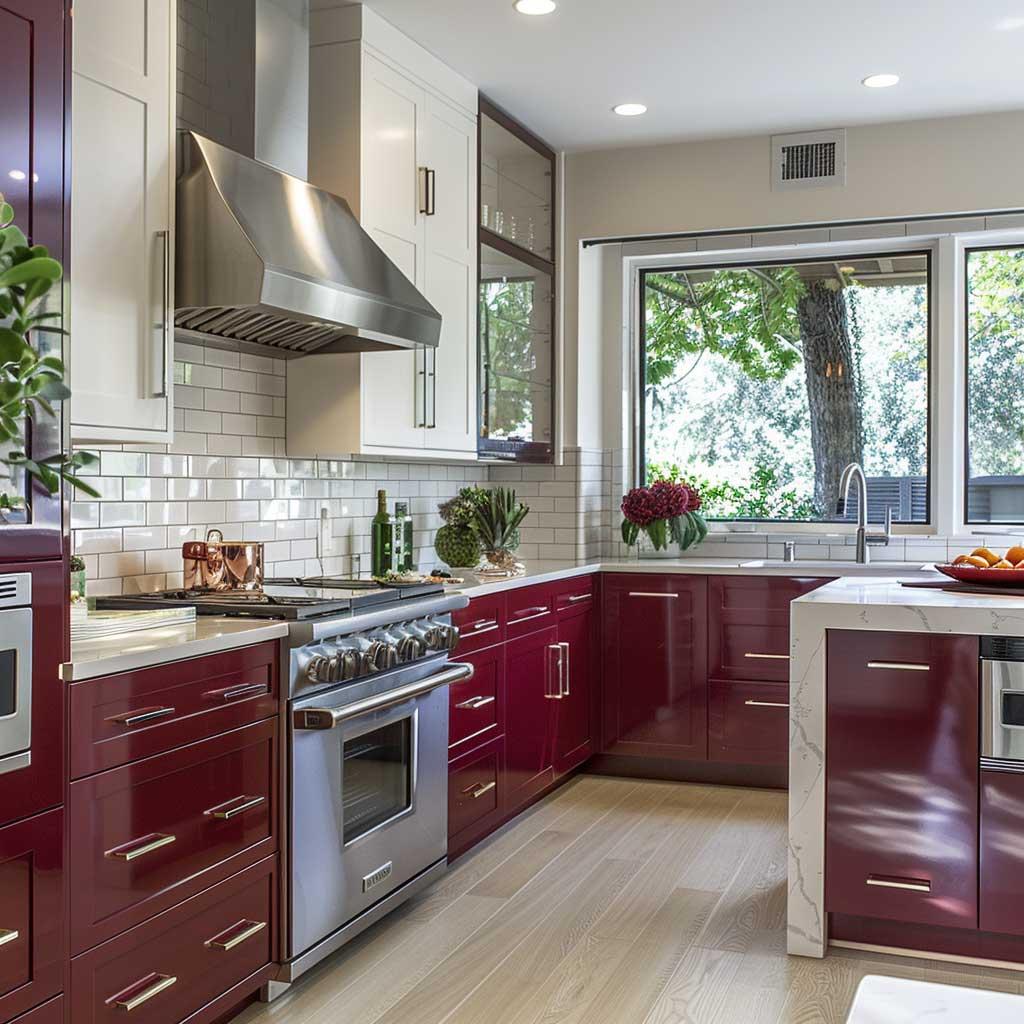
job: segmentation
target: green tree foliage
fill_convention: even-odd
[[[481,288],[480,316],[487,372],[490,384],[487,395],[487,434],[493,438],[514,438],[532,439],[533,372],[535,368],[534,338],[531,322],[534,300],[534,282],[530,280],[485,281]]]

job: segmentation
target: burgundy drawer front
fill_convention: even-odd
[[[524,636],[552,626],[556,623],[555,606],[555,596],[553,588],[547,585],[535,585],[514,590],[508,593],[507,618],[507,635],[508,639]]]
[[[65,947],[63,920],[63,811],[59,809],[0,829],[0,1020],[9,1020],[60,991]]]
[[[73,684],[70,689],[71,773],[73,779],[133,761],[276,715],[278,708],[277,643],[271,642],[217,655]]]
[[[71,961],[71,1017],[75,1024],[112,1024],[129,1019],[154,1024],[176,1024],[269,963],[276,947],[274,861],[272,857]]]
[[[552,589],[556,611],[560,618],[565,614],[582,609],[593,607],[595,600],[595,577],[591,575],[577,577],[554,585]]]
[[[786,764],[788,760],[789,716],[789,685],[758,682],[736,682],[712,680],[709,684],[709,759],[713,761],[740,764]]]
[[[980,889],[979,926],[982,930],[1024,936],[1024,843],[1020,840],[1024,829],[1024,773],[982,770],[981,775]]]
[[[69,818],[71,832],[76,838],[70,863],[72,949],[76,953],[112,936],[276,850],[277,721],[272,719],[151,759],[74,782],[70,787]]]
[[[502,771],[502,751],[500,743],[490,743],[485,746],[452,763],[449,768],[448,832],[450,836],[456,835],[501,808],[500,778]]]
[[[816,589],[829,580],[822,579],[763,577],[713,577],[709,577],[709,674],[711,678],[740,681],[751,680],[786,682],[789,677],[790,605],[793,600]]]
[[[827,702],[826,909],[831,912],[921,924],[975,929],[978,925],[978,775],[979,639],[946,635],[829,630],[827,640]]]
[[[497,646],[460,659],[473,665],[475,670],[473,678],[450,687],[449,747],[453,752],[452,756],[459,751],[453,749],[483,742],[504,731],[505,678],[505,660],[503,647]]]
[[[58,996],[20,1016],[15,1019],[11,1024],[63,1024],[64,1018],[64,1001],[63,996]]]
[[[501,643],[506,639],[506,594],[499,594],[492,596],[472,599],[468,607],[453,613],[453,622],[460,630],[460,640],[454,655],[457,659],[478,650]]]

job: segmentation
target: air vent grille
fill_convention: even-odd
[[[1017,661],[1024,661],[1024,638],[1012,637],[981,637],[981,658],[988,660]]]
[[[784,190],[800,188],[815,188],[844,185],[846,172],[846,145],[845,130],[799,133],[772,137],[772,190]]]
[[[31,575],[27,573],[0,575],[0,607],[24,606],[31,603]]]

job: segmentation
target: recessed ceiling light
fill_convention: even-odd
[[[9,177],[14,180],[21,181],[26,179],[26,172],[16,169],[15,169],[8,172]]]
[[[641,115],[647,112],[647,108],[644,104],[638,103],[625,103],[614,106],[613,110],[615,114],[626,117],[631,117]]]
[[[555,11],[557,4],[552,0],[516,0],[514,6],[517,11],[522,14],[532,16],[539,16],[551,14]]]
[[[867,76],[862,80],[862,84],[869,88],[886,88],[894,86],[899,83],[900,79],[899,75],[892,73],[878,73]]]

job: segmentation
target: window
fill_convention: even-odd
[[[930,253],[867,254],[785,263],[757,263],[643,270],[641,277],[644,311],[641,348],[640,466],[647,479],[676,474],[701,486],[709,518],[815,522],[855,516],[855,507],[837,517],[838,485],[843,468],[852,461],[863,464],[868,481],[868,516],[879,523],[889,506],[896,522],[929,523],[929,447]]]
[[[1024,523],[1024,391],[1019,384],[1024,376],[1024,247],[967,250],[966,346],[967,354],[966,522],[970,523]]]

